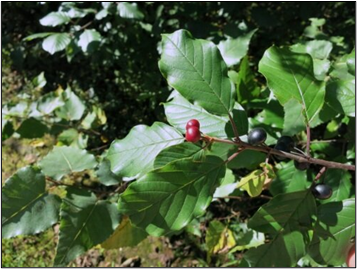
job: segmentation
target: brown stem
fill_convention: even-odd
[[[309,158],[310,156],[310,151],[311,135],[309,123],[307,123],[306,130],[307,137],[306,146],[306,153]]]
[[[231,123],[233,131],[234,132],[235,138],[237,142],[241,142],[240,138],[239,137],[239,133],[236,125],[231,115],[229,114],[231,113],[228,113],[229,119]]]
[[[333,168],[349,170],[355,171],[355,166],[353,165],[344,164],[331,161],[321,160],[323,159],[318,159],[307,156],[295,154],[290,153],[277,150],[276,149],[265,146],[254,146],[249,144],[242,141],[238,142],[212,137],[211,136],[211,140],[217,142],[229,144],[238,146],[242,149],[248,149],[263,152],[270,154],[277,155],[294,160],[298,161],[299,162],[306,162],[316,164],[323,166],[325,166],[328,168]]]
[[[322,175],[326,172],[327,168],[325,167],[326,166],[322,167],[320,171],[319,171],[314,180],[316,182],[320,179]]]

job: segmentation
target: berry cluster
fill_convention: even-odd
[[[186,140],[190,142],[195,143],[199,141],[201,137],[201,134],[199,128],[200,128],[200,124],[198,120],[194,119],[192,119],[186,123]]]

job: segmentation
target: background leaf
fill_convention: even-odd
[[[95,42],[99,43],[100,39],[101,41],[101,36],[99,32],[93,29],[86,29],[79,37],[78,45],[81,47],[83,52],[86,52],[91,51],[89,46],[93,46],[93,42]]]
[[[42,137],[47,133],[49,132],[48,127],[45,125],[40,121],[36,119],[31,117],[22,122],[21,126],[15,131],[23,138],[37,138]]]
[[[117,7],[118,8],[119,16],[123,18],[130,19],[136,19],[141,20],[144,18],[144,14],[139,10],[136,3],[124,2],[120,2]]]
[[[57,52],[65,49],[70,42],[71,40],[69,34],[65,33],[59,33],[57,34],[52,34],[43,40],[42,47],[43,49],[51,54],[53,54]]]
[[[319,206],[318,211],[318,221],[312,241],[309,247],[309,254],[317,263],[337,266],[342,265],[345,261],[349,250],[352,245],[350,242],[351,238],[355,236],[355,198],[347,199],[341,202],[335,202],[329,203]]]
[[[97,170],[96,169],[96,174],[99,180],[103,185],[107,186],[116,185],[120,183],[121,181],[121,177],[118,176],[113,173],[110,169],[110,162],[105,157],[100,163]]]
[[[80,120],[83,115],[86,108],[82,100],[69,88],[67,88],[62,94],[62,99],[64,100],[64,104],[60,109],[56,110],[56,115],[66,120]]]
[[[331,107],[337,112],[348,116],[355,117],[355,78],[350,80],[340,80],[334,81],[328,84],[327,83],[326,96],[326,103]]]
[[[45,177],[41,172],[29,166],[27,166],[17,171],[14,175],[7,179],[2,189],[2,238],[9,238],[21,235],[37,234],[49,228],[57,222],[59,213],[60,199],[57,195],[49,194],[45,191]]]
[[[44,26],[49,26],[54,27],[63,24],[67,24],[70,20],[71,18],[64,12],[52,12],[48,14],[40,20],[40,24]]]
[[[87,151],[72,147],[62,146],[64,147],[54,147],[54,149],[39,162],[40,167],[41,167],[44,174],[57,180],[59,180],[65,175],[74,172],[79,172],[88,169],[94,168],[97,164],[95,157],[87,152]]]
[[[269,88],[283,106],[291,99],[295,99],[301,104],[302,112],[306,122],[310,123],[322,108],[324,102],[325,88],[325,83],[318,81],[314,76],[312,58],[308,55],[295,53],[285,48],[281,49],[274,46],[266,51],[259,64],[259,71],[266,77]]]
[[[59,239],[56,256],[54,262],[54,266],[59,267],[67,266],[67,264],[78,256],[94,246],[103,242],[112,234],[119,223],[120,218],[115,205],[104,201],[97,200],[95,195],[87,191],[73,188],[67,188],[67,193],[66,198],[62,202],[60,215],[61,217]]]
[[[125,216],[122,219],[119,226],[115,229],[114,233],[106,240],[101,245],[103,248],[108,249],[115,249],[123,247],[134,247],[147,237],[149,235],[143,230],[138,228],[131,225],[129,218]]]
[[[172,162],[161,168],[152,171],[145,175],[137,181],[131,184],[120,197],[118,206],[119,212],[129,215],[133,225],[145,229],[150,235],[160,236],[172,231],[179,231],[189,223],[194,218],[203,214],[205,210],[211,201],[214,192],[225,172],[225,164],[220,158],[213,156],[208,156],[202,161],[194,161],[191,159],[184,159]]]
[[[247,54],[250,41],[250,40],[254,34],[257,30],[257,29],[252,30],[246,33],[243,33],[236,38],[233,38],[229,37],[225,40],[221,41],[218,45],[218,47],[227,66],[232,66],[238,64],[239,64],[240,60]]]
[[[191,102],[200,106],[211,113],[221,115],[227,115],[232,109],[234,104],[233,93],[234,88],[229,79],[227,73],[227,68],[216,46],[211,42],[199,39],[194,39],[188,31],[183,30],[179,30],[171,34],[164,34],[162,42],[162,53],[159,65],[160,70],[170,86],[177,90],[180,94]]]
[[[183,136],[174,128],[161,122],[156,122],[150,127],[143,125],[135,126],[124,139],[114,141],[111,145],[106,158],[111,162],[111,170],[116,174],[120,176],[130,177],[142,174],[152,169],[155,158],[159,153],[162,150],[172,145],[178,144],[183,142]]]

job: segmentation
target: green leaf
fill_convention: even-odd
[[[120,2],[117,7],[119,14],[120,17],[128,19],[134,19],[141,20],[144,18],[144,14],[139,10],[136,3],[124,2]]]
[[[351,73],[352,68],[351,63],[351,54],[347,55],[347,54],[340,58],[333,64],[333,68],[331,73],[330,74],[331,77],[343,80],[351,80],[355,78],[355,74],[353,73]],[[350,61],[350,66],[349,68],[348,61]]]
[[[50,35],[45,39],[43,40],[42,47],[43,49],[51,54],[55,54],[54,53],[65,49],[70,42],[71,40],[70,35],[67,33],[57,33],[59,34],[54,34]]]
[[[111,145],[106,158],[111,162],[111,170],[116,174],[120,176],[127,177],[137,176],[139,174],[143,174],[152,169],[155,158],[163,149],[176,144],[182,143],[184,139],[180,133],[175,128],[160,122],[156,122],[150,127],[143,125],[135,126],[124,139],[114,141]]]
[[[246,150],[242,152],[230,162],[228,163],[228,167],[232,169],[242,169],[240,168],[254,169],[262,162],[266,159],[266,154],[261,152],[250,150]]]
[[[316,79],[320,80],[324,80],[325,79],[327,74],[330,69],[331,65],[331,63],[329,60],[323,59],[325,60],[313,59],[314,69],[314,74],[316,78]]]
[[[166,34],[162,36],[162,54],[159,63],[160,71],[167,80],[169,85],[178,91],[185,98],[191,102],[200,106],[211,113],[221,115],[227,115],[232,109],[234,105],[234,86],[230,81],[227,74],[227,67],[223,60],[217,47],[211,42],[199,39],[194,39],[188,31],[184,30],[179,30],[171,34]]]
[[[305,244],[304,239],[301,233],[295,231],[288,234],[278,234],[271,242],[267,244],[261,245],[257,248],[252,248],[247,251],[244,255],[245,260],[248,262],[250,267],[264,267],[268,268],[273,267],[295,267],[298,260],[305,255]]]
[[[214,220],[209,223],[209,227],[208,227],[205,239],[207,248],[208,250],[207,256],[209,262],[211,259],[212,254],[215,254],[222,251],[226,251],[233,247],[235,244],[235,240],[232,231],[228,229],[229,228],[219,221],[215,220]]]
[[[340,80],[334,81],[328,84],[327,83],[326,96],[326,103],[331,107],[337,112],[348,116],[355,117],[355,78],[350,80]]]
[[[38,100],[37,105],[37,109],[42,113],[46,115],[50,114],[51,113],[56,109],[63,106],[65,104],[64,103],[61,97],[59,95],[58,97],[55,91],[53,92],[51,92],[44,95]]]
[[[14,132],[14,130],[12,122],[7,120],[3,118],[2,119],[2,141],[3,141],[11,137]]]
[[[65,130],[59,134],[57,138],[58,142],[57,145],[62,146],[64,145],[74,147],[74,148],[85,149],[87,146],[88,139],[88,135],[82,134],[84,133],[79,133],[76,129],[72,128]]]
[[[119,223],[120,218],[115,205],[102,200],[98,200],[94,194],[87,191],[73,188],[67,188],[67,193],[66,197],[62,202],[60,214],[61,218],[60,225],[59,239],[56,256],[54,262],[54,267],[63,267],[78,256],[94,246],[103,242],[112,234]]]
[[[198,160],[199,160],[202,155],[203,155],[202,150],[202,148],[196,144],[189,142],[180,144],[174,145],[164,149],[156,156],[154,163],[154,168],[156,169],[164,166],[169,163],[180,159],[189,158],[193,157],[194,158]]]
[[[46,84],[47,82],[45,76],[44,77],[45,72],[42,72],[32,80],[32,82],[34,85],[34,87],[43,88]]]
[[[276,178],[272,182],[269,189],[271,193],[275,196],[281,193],[289,193],[304,190],[308,188],[309,184],[307,178],[306,171],[297,170],[294,165],[293,161],[286,162],[288,163],[281,162],[275,167],[279,169],[276,173]]]
[[[299,53],[305,53],[310,54],[313,58],[323,60],[328,58],[333,48],[333,44],[329,41],[323,40],[311,40],[313,41],[309,41],[302,43],[296,44],[290,47],[292,51]]]
[[[229,75],[232,80],[236,83],[237,87],[237,100],[239,104],[245,104],[249,102],[251,100],[259,96],[260,92],[260,89],[256,81],[254,74],[250,68],[249,65],[248,58],[246,55],[241,62],[239,70],[239,72],[236,77],[237,78],[233,78],[233,75],[235,71],[229,71]]]
[[[57,34],[53,32],[46,32],[44,33],[38,33],[30,35],[24,38],[22,41],[32,41],[32,40],[40,38],[44,38],[50,35]]]
[[[283,129],[284,119],[284,113],[283,108],[278,101],[274,100],[270,100],[266,105],[264,105],[262,112],[258,113],[258,115],[254,118],[259,122],[272,127],[274,128]]]
[[[233,38],[229,37],[225,40],[219,42],[218,47],[220,51],[225,62],[229,67],[234,65],[239,64],[240,60],[247,54],[249,45],[251,39],[254,34],[258,29],[254,29],[254,30],[244,33],[236,38]]]
[[[31,117],[31,118],[25,120],[16,131],[23,138],[39,138],[44,136],[49,131],[47,126],[45,125],[40,121],[36,119]]]
[[[323,182],[331,187],[333,191],[332,195],[329,199],[325,200],[321,200],[320,203],[324,203],[336,201],[341,201],[350,197],[350,196],[353,192],[351,180],[351,175],[348,171],[340,169],[328,169],[325,173],[323,178]]]
[[[182,133],[186,133],[186,126],[187,122],[191,119],[197,119],[200,123],[200,131],[205,134],[216,137],[223,138],[227,137],[225,130],[226,125],[229,120],[228,118],[211,114],[202,108],[198,106],[192,104],[180,95],[178,93],[170,102],[164,103],[165,111],[166,116],[169,123],[176,128]]]
[[[124,247],[133,247],[135,246],[147,237],[148,235],[144,230],[137,228],[131,225],[129,218],[125,216],[121,221],[120,225],[116,228],[113,234],[106,240],[100,245],[105,249],[116,249]]]
[[[316,214],[316,208],[315,199],[309,190],[304,190],[304,191],[282,194],[276,196],[266,204],[261,207],[248,222],[248,227],[260,232],[269,233],[275,235],[281,232],[288,232],[296,230],[304,233],[304,227],[308,228],[312,226],[312,216]]]
[[[278,100],[283,106],[292,99],[294,99],[300,103],[305,121],[309,123],[317,116],[323,105],[325,92],[325,83],[317,80],[314,76],[312,58],[308,55],[291,52],[290,50],[285,48],[281,49],[274,46],[267,50],[259,64],[259,71],[264,75],[267,80],[269,88],[274,94]]]
[[[350,74],[355,75],[355,47],[350,54],[348,54],[346,61],[347,66],[348,68],[348,72],[349,70]]]
[[[113,173],[110,169],[110,162],[105,157],[100,163],[97,170],[96,169],[96,174],[100,182],[101,183],[106,186],[116,185],[120,183],[121,182],[121,178]]]
[[[49,26],[54,27],[63,24],[67,24],[72,19],[64,12],[52,12],[48,14],[40,20],[40,24],[44,26]]]
[[[316,215],[316,208],[315,199],[309,190],[285,194],[281,194],[276,196],[266,204],[262,206],[248,222],[248,227],[260,232],[269,233],[272,237],[270,242],[255,249],[251,249],[243,255],[252,267],[291,267],[295,266],[298,260],[306,254],[306,246],[305,241],[309,239],[308,231],[312,229],[312,216]]]
[[[228,169],[226,169],[226,171],[225,176],[220,185],[215,191],[214,195],[212,196],[215,198],[223,197],[227,196],[233,192],[236,188],[237,184],[235,181],[235,177],[232,170]]]
[[[264,233],[260,233],[248,228],[246,223],[236,223],[238,224],[233,224],[232,231],[233,229],[236,235],[236,247],[235,247],[229,252],[231,253],[248,249],[262,245],[265,243],[265,238]]]
[[[41,167],[44,174],[57,180],[60,180],[63,176],[73,172],[79,172],[88,169],[94,168],[97,164],[95,157],[84,150],[79,149],[72,147],[62,146],[64,147],[56,147],[39,162],[40,167]]]
[[[27,166],[17,171],[14,175],[7,179],[2,189],[2,238],[9,238],[21,235],[37,234],[47,229],[53,225],[58,221],[58,216],[60,203],[60,199],[57,195],[49,194],[44,190],[46,185],[44,175],[39,171],[29,166]]]
[[[95,15],[95,17],[98,21],[99,20],[100,20],[108,16],[108,9],[105,8],[101,10]]]
[[[300,103],[295,99],[290,99],[284,106],[284,122],[283,135],[290,136],[292,136],[306,129],[306,126],[304,122],[303,110]]]
[[[156,236],[160,236],[168,233],[172,231],[179,231],[189,223],[194,218],[202,215],[207,207],[210,203],[214,192],[225,172],[225,164],[222,159],[214,156],[208,156],[202,161],[195,161],[191,159],[184,159],[172,162],[161,168],[152,171],[145,175],[137,181],[131,184],[120,197],[118,206],[119,212],[129,215],[133,225],[144,229],[150,234]]]
[[[83,115],[86,108],[83,102],[71,89],[67,88],[62,94],[62,99],[64,100],[64,104],[60,109],[56,110],[56,115],[66,120],[80,120]]]
[[[356,219],[355,212],[355,199],[347,199],[341,202],[335,202],[329,203],[319,206],[318,211],[318,223],[315,228],[315,232],[311,243],[309,246],[308,254],[318,263],[336,266],[342,265],[345,261],[349,250],[352,244],[350,242],[351,238],[355,236],[355,223]]]
[[[92,51],[90,47],[91,45],[93,48],[93,42],[95,42],[99,43],[100,39],[101,41],[101,37],[100,33],[93,29],[86,29],[79,37],[78,45],[81,47],[83,52],[87,52]]]
[[[263,170],[256,170],[252,172],[246,176],[240,179],[239,183],[237,184],[236,188],[241,188],[247,191],[249,195],[249,196],[254,197],[259,196],[263,190],[263,186],[266,181],[270,180],[275,177],[275,175],[271,165],[262,163],[264,164],[262,166]]]

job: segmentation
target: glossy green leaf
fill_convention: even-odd
[[[171,162],[179,159],[190,158],[194,157],[192,158],[199,160],[203,155],[202,148],[198,145],[190,142],[187,142],[171,146],[161,151],[156,157],[154,163],[154,169],[162,167]]]
[[[56,147],[39,162],[40,167],[41,167],[44,174],[57,180],[60,180],[63,176],[73,172],[79,172],[88,169],[94,168],[97,164],[95,157],[87,152],[87,151],[72,147],[62,146],[64,147]]]
[[[336,112],[344,114],[348,116],[355,117],[355,78],[350,80],[340,80],[334,81],[328,84],[327,83],[326,96],[326,103],[336,111]]]
[[[191,102],[200,106],[211,113],[221,115],[226,115],[233,109],[234,103],[234,86],[230,81],[227,74],[227,67],[223,60],[217,47],[211,42],[199,39],[194,39],[188,31],[184,30],[179,30],[171,34],[166,34],[162,36],[162,54],[159,63],[160,71],[167,80],[169,85],[178,91],[180,94]]]
[[[44,26],[49,26],[54,27],[63,24],[67,24],[72,19],[64,12],[52,12],[48,14],[40,20],[40,24]]]
[[[304,190],[308,188],[309,184],[307,178],[306,171],[297,170],[294,165],[293,161],[286,162],[288,163],[280,162],[276,167],[279,169],[276,173],[276,178],[272,182],[269,189],[271,193],[275,196],[282,193],[289,193]]]
[[[46,115],[50,114],[51,113],[56,109],[64,105],[64,103],[61,97],[56,94],[56,92],[51,92],[41,96],[37,103],[37,109],[42,113]]]
[[[352,196],[349,196],[353,193],[353,189],[351,181],[351,175],[348,171],[340,169],[327,169],[323,177],[323,182],[331,187],[333,191],[332,195],[329,199],[325,200],[321,200],[320,203],[325,203],[337,201],[342,201]]]
[[[192,104],[180,95],[178,93],[170,102],[164,103],[165,111],[166,116],[169,123],[176,128],[182,133],[186,133],[186,125],[189,120],[193,119],[197,119],[200,123],[200,131],[205,134],[216,137],[223,138],[228,137],[225,131],[225,127],[229,120],[228,118],[211,114],[204,109],[198,106]]]
[[[271,242],[267,244],[261,245],[257,248],[252,248],[247,251],[244,255],[245,260],[247,261],[250,267],[264,267],[268,268],[273,267],[295,267],[298,260],[306,254],[304,238],[302,234],[296,231],[294,231],[288,234],[278,234]]]
[[[293,231],[300,231],[301,233],[306,232],[306,229],[312,227],[312,216],[316,215],[316,208],[315,199],[309,190],[304,190],[304,191],[282,194],[276,196],[266,204],[261,207],[248,222],[249,229],[250,228],[260,232],[269,233],[273,236],[282,232],[287,233]]]
[[[144,14],[138,8],[136,3],[124,2],[119,2],[117,8],[118,8],[119,16],[123,18],[130,19],[134,19],[141,20],[144,18]]]
[[[350,54],[348,54],[346,61],[347,66],[348,68],[348,72],[349,70],[350,74],[355,75],[355,47]]]
[[[116,185],[120,183],[121,181],[121,177],[118,176],[113,173],[110,169],[110,162],[105,157],[100,163],[97,170],[96,169],[96,174],[99,180],[103,185],[107,186]]]
[[[57,110],[56,111],[56,115],[66,120],[80,120],[83,115],[86,108],[82,100],[69,88],[67,88],[62,94],[62,98],[64,101],[64,105]]]
[[[230,162],[228,163],[228,167],[232,169],[242,169],[240,168],[254,169],[262,162],[266,159],[266,154],[261,152],[250,150],[246,150],[242,152]]]
[[[306,122],[309,123],[317,116],[323,105],[325,92],[325,83],[317,80],[314,76],[312,59],[309,55],[303,54],[295,53],[285,48],[281,49],[274,46],[267,50],[259,64],[259,71],[266,77],[269,88],[283,106],[292,99],[294,99],[300,103],[302,112]]]
[[[311,40],[313,41],[309,41],[291,46],[292,51],[299,53],[305,53],[309,54],[314,58],[322,60],[328,58],[331,51],[332,51],[333,47],[332,43],[330,41],[322,40]]]
[[[135,246],[147,237],[149,235],[143,230],[138,228],[131,225],[129,218],[125,216],[122,219],[119,226],[115,229],[114,233],[106,240],[101,245],[103,248],[108,249],[116,249],[124,247],[133,247]]]
[[[56,256],[54,262],[54,267],[65,267],[68,263],[94,246],[103,242],[114,232],[120,221],[120,216],[117,211],[116,206],[105,201],[98,200],[94,194],[84,190],[71,188],[67,188],[67,194],[62,203],[60,214],[61,218],[60,225],[59,239]]]
[[[219,221],[215,220],[214,220],[209,223],[209,226],[207,230],[205,239],[207,248],[208,249],[207,258],[208,256],[208,261],[210,261],[212,255],[223,251],[227,251],[235,245],[235,240],[232,232],[229,228]]]
[[[49,131],[47,126],[45,125],[40,121],[34,118],[29,118],[22,122],[22,123],[18,129],[15,131],[23,138],[37,138],[42,137]]]
[[[116,174],[120,176],[130,177],[142,174],[152,169],[155,158],[163,149],[173,145],[182,143],[184,139],[180,133],[175,128],[160,122],[156,122],[151,127],[144,125],[135,126],[124,139],[114,141],[111,145],[106,158],[111,162],[111,170]]]
[[[308,253],[317,263],[337,266],[341,265],[345,262],[348,251],[352,244],[350,242],[351,238],[355,236],[355,223],[356,219],[355,212],[355,199],[347,199],[341,202],[335,202],[329,203],[319,206],[318,211],[318,221],[312,241],[309,247]]]
[[[316,79],[320,80],[324,80],[326,78],[327,74],[329,71],[331,66],[331,62],[329,60],[323,59],[325,60],[313,59],[314,68],[314,72]]]
[[[131,184],[120,197],[118,206],[119,212],[129,215],[133,225],[145,229],[150,235],[160,236],[172,231],[179,231],[189,223],[194,218],[203,214],[210,203],[214,192],[225,172],[225,164],[222,159],[214,156],[208,156],[202,161],[195,161],[191,159],[184,159],[172,162],[161,168],[152,171],[145,175],[137,181]]]
[[[57,33],[59,34],[54,34],[50,35],[46,38],[43,40],[42,47],[43,49],[51,54],[55,54],[54,53],[65,49],[70,42],[71,40],[70,35],[67,33]]]
[[[292,267],[296,265],[297,261],[306,254],[306,243],[309,239],[308,231],[312,229],[312,218],[316,213],[316,208],[315,199],[309,190],[285,194],[281,194],[276,196],[266,204],[262,206],[248,222],[248,227],[260,232],[269,233],[272,237],[268,244],[262,245],[257,248],[248,250],[244,256],[245,258],[252,267]]]
[[[258,29],[254,29],[254,30],[244,33],[236,38],[227,37],[227,39],[222,41],[218,44],[218,47],[227,66],[232,66],[238,64],[239,64],[240,60],[247,54],[249,46],[250,41],[252,37],[257,30]]]
[[[350,71],[352,67],[350,64],[350,69],[347,62],[348,62],[349,59],[351,64],[351,54],[349,54],[344,55],[335,61],[333,65],[333,68],[330,74],[329,74],[331,77],[343,80],[351,80],[355,78],[355,74]]]
[[[44,175],[39,171],[29,166],[27,166],[17,171],[14,175],[7,179],[2,189],[2,238],[9,238],[21,235],[37,234],[49,228],[57,222],[58,218],[60,203],[60,198],[57,196],[52,194],[48,194],[45,189],[46,184]]]
[[[101,36],[100,33],[93,29],[86,29],[79,37],[78,45],[81,47],[83,52],[89,52],[90,50],[90,46],[94,43],[92,42],[97,42],[97,43],[101,40]]]

